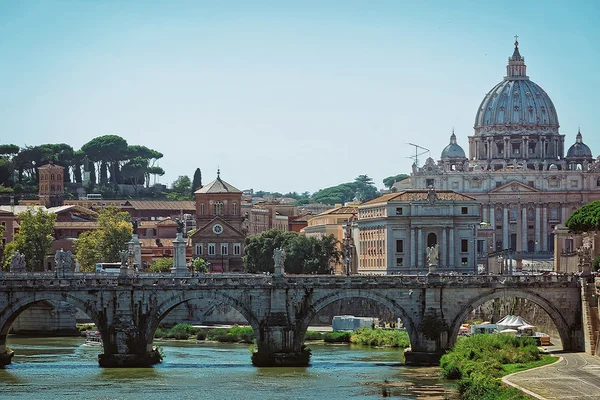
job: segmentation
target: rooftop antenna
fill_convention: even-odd
[[[408,145],[416,147],[415,148],[415,153],[416,154],[406,157],[414,160],[414,164],[418,167],[419,167],[419,156],[421,156],[430,152],[430,150],[421,146],[411,143],[407,143]]]

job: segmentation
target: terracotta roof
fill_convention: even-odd
[[[98,229],[98,223],[94,221],[58,221],[54,223],[54,228],[57,229],[80,228],[79,229]]]
[[[97,217],[98,213],[94,211],[78,205],[62,205],[64,206],[52,207],[47,209],[47,211],[53,213],[58,214],[65,211],[72,211],[76,213],[88,215],[93,217]]]
[[[158,221],[139,221],[138,224],[138,228],[153,228],[157,226]]]
[[[195,201],[177,201],[173,200],[169,201],[135,200],[130,200],[126,203],[136,210],[169,210],[180,211],[182,210],[187,211],[196,209]]]
[[[197,193],[202,194],[205,193],[242,193],[242,191],[234,187],[230,184],[224,181],[218,176],[215,180],[211,182],[199,189],[194,192]]]
[[[319,216],[323,215],[340,214],[356,214],[358,209],[356,206],[340,206],[342,207],[337,207],[318,214]]]
[[[41,166],[37,168],[39,169],[43,169],[56,168],[60,168],[64,169],[64,167],[59,165],[49,163]]]
[[[172,248],[173,246],[173,241],[176,239],[169,239],[161,238],[160,241],[162,244],[162,246],[158,246],[156,243],[156,239],[154,238],[143,238],[139,239],[140,242],[142,247],[147,248]]]
[[[395,200],[398,201],[427,201],[429,196],[429,190],[409,190],[395,193],[389,193],[364,203],[360,206],[383,203]],[[475,201],[473,197],[468,196],[449,190],[435,190],[436,197],[436,201]]]

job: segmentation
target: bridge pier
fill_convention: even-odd
[[[13,351],[7,348],[5,344],[1,344],[3,345],[0,345],[0,367],[2,367],[11,364],[14,353]],[[4,339],[1,341],[5,343],[6,339],[6,335],[4,335]]]
[[[304,367],[309,365],[311,352],[303,344],[302,336],[295,327],[287,324],[287,317],[286,313],[272,313],[268,318],[270,322],[264,321],[260,322],[257,343],[257,350],[252,356],[252,364],[257,367]]]

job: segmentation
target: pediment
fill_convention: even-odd
[[[226,221],[219,217],[215,217],[209,222],[203,226],[197,229],[197,230],[192,236],[193,239],[202,240],[209,238],[213,238],[216,239],[220,237],[224,237],[228,238],[235,237],[239,237],[243,238],[244,236],[241,232]],[[220,225],[221,228],[215,227],[215,225]]]
[[[509,182],[494,189],[489,192],[491,194],[502,194],[515,193],[513,194],[520,193],[520,194],[527,193],[541,193],[541,191],[528,185],[526,185],[520,182],[512,180],[514,181]]]

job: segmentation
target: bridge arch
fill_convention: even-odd
[[[49,301],[59,302],[62,301],[70,304],[85,312],[92,320],[96,325],[104,343],[108,343],[108,332],[105,325],[98,317],[97,311],[92,303],[88,299],[77,297],[78,292],[71,293],[65,292],[57,292],[51,293],[35,292],[17,298],[6,307],[0,311],[0,353],[4,352],[6,345],[6,340],[10,329],[13,323],[21,313],[30,307],[38,303]]]
[[[336,290],[323,296],[317,298],[311,305],[301,322],[299,327],[302,340],[303,340],[311,320],[322,310],[329,305],[338,301],[347,299],[358,298],[367,299],[385,306],[399,315],[409,335],[412,347],[418,346],[419,342],[419,336],[413,320],[408,315],[402,306],[395,301],[394,299],[371,290],[350,291]]]
[[[564,350],[571,350],[572,336],[568,324],[558,309],[550,302],[538,294],[526,290],[514,289],[501,289],[499,290],[491,290],[470,300],[460,311],[456,316],[450,325],[449,348],[453,347],[456,342],[460,326],[470,313],[478,307],[491,300],[507,297],[516,297],[528,300],[539,306],[548,314],[558,330],[562,345]]]
[[[195,300],[207,300],[217,303],[223,303],[230,306],[240,313],[246,320],[253,329],[255,336],[258,332],[259,322],[256,316],[248,306],[245,298],[239,298],[217,291],[189,291],[182,294],[171,296],[162,300],[151,317],[146,329],[147,346],[151,348],[153,341],[155,332],[158,328],[161,322],[174,308],[183,303]],[[239,293],[242,294],[241,290]]]

